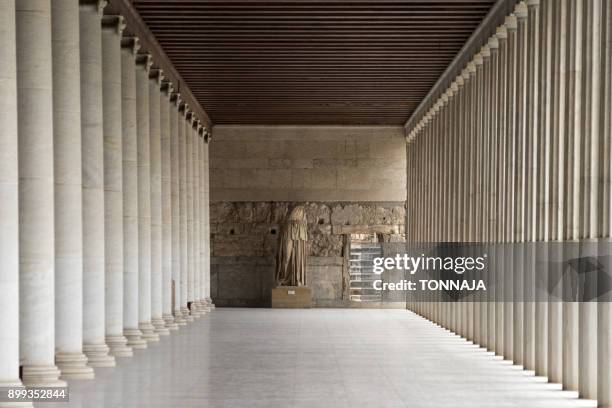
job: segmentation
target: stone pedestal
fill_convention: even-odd
[[[285,286],[280,286],[272,289],[272,308],[310,308],[312,304],[312,292],[309,287]]]

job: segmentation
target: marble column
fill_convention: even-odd
[[[548,260],[548,249],[550,247],[551,204],[550,173],[551,167],[551,102],[552,32],[552,8],[549,0],[542,0],[541,5],[539,0],[530,0],[528,3],[530,14],[536,14],[539,22],[537,52],[539,56],[539,73],[535,74],[538,82],[538,99],[537,104],[536,131],[538,135],[538,140],[536,201],[538,224],[536,228],[536,261],[539,262]],[[536,288],[535,321],[535,373],[539,376],[548,377],[548,330],[549,320],[548,305],[550,300],[548,291]],[[544,287],[548,287],[549,277],[547,268],[537,268],[536,273],[536,279],[545,283]]]
[[[87,359],[83,352],[83,277],[82,212],[81,135],[80,63],[79,54],[79,0],[64,2],[51,2],[53,71],[53,118],[55,249],[55,360],[63,379],[89,379],[94,377],[93,369],[87,365]]]
[[[188,220],[187,214],[188,208],[187,199],[188,201],[187,166],[187,153],[186,153],[188,133],[188,122],[187,118],[192,116],[185,104],[183,111],[183,115],[180,117],[179,126],[180,131],[179,136],[179,154],[180,176],[180,188],[179,192],[180,210],[180,248],[181,252],[180,259],[180,268],[181,272],[180,287],[181,296],[180,297],[180,309],[184,318],[188,321],[194,320],[189,314],[189,310],[187,306],[188,298],[188,286],[189,282],[188,267],[188,230],[187,226]]]
[[[504,221],[504,203],[505,191],[504,187],[505,173],[505,139],[503,136],[506,114],[505,109],[506,97],[507,43],[507,30],[505,24],[497,27],[495,36],[498,42],[498,63],[497,67],[498,77],[496,84],[497,106],[497,114],[498,134],[502,134],[497,139],[497,195],[496,193],[497,201],[496,210],[497,216],[495,253],[496,287],[496,291],[497,301],[495,307],[496,318],[495,337],[495,349],[496,355],[503,356],[505,345],[505,325],[504,320],[505,314],[504,309],[506,305],[504,301],[503,274],[503,260],[505,236]]]
[[[151,69],[149,77],[149,117],[150,139],[150,157],[151,221],[151,322],[155,328],[155,332],[161,335],[168,335],[169,332],[162,317],[162,213],[161,180],[161,134],[160,107],[161,99],[160,88],[164,73],[158,69]]]
[[[32,0],[20,0],[16,5],[17,106],[18,118],[19,206],[19,349],[22,366],[22,381],[27,386],[64,386],[65,382],[58,380],[60,373],[54,362],[55,349],[54,332],[55,328],[54,309],[55,296],[54,283],[55,276],[54,259],[54,212],[52,79],[52,49],[51,10],[50,1]],[[6,68],[3,62],[2,71]]]
[[[22,387],[19,377],[19,234],[18,140],[16,45],[15,0],[2,0],[0,4],[0,59],[3,63],[0,72],[0,140],[0,311],[0,325],[3,329],[0,338],[0,387]],[[25,403],[17,406],[32,407],[32,403]],[[0,404],[0,406],[11,406],[6,402]]]
[[[561,243],[565,238],[564,223],[566,201],[564,196],[565,172],[565,142],[567,129],[565,116],[567,95],[566,82],[567,69],[566,65],[567,43],[566,34],[568,29],[567,24],[568,0],[555,1],[554,14],[554,40],[552,64],[553,78],[553,109],[551,122],[552,132],[552,138],[554,149],[551,155],[552,164],[551,189],[552,202],[551,241],[556,241],[551,246],[551,250],[560,249]],[[548,379],[554,383],[563,383],[563,353],[564,333],[563,304],[560,300],[562,295],[561,291],[552,294],[548,309],[549,319],[548,329],[549,333],[548,344]]]
[[[178,327],[174,321],[172,299],[172,221],[172,173],[171,167],[172,163],[171,157],[172,149],[171,145],[172,141],[172,116],[175,115],[170,100],[170,96],[172,93],[172,84],[166,81],[162,83],[160,102],[161,153],[161,189],[162,211],[162,318],[164,319],[166,327],[171,330],[176,330]]]
[[[151,323],[151,197],[150,174],[150,143],[149,72],[153,61],[149,54],[138,54],[136,60],[136,108],[137,130],[137,156],[138,178],[138,224],[139,284],[139,327],[142,333],[142,338],[149,342],[159,341],[159,335],[155,332],[155,328]]]
[[[566,84],[567,88],[567,111],[562,113],[566,115],[567,137],[567,143],[565,147],[566,157],[572,157],[571,161],[565,158],[563,160],[566,182],[564,188],[564,199],[566,203],[563,226],[565,231],[564,242],[570,244],[564,247],[563,255],[573,258],[579,258],[578,248],[583,229],[583,221],[581,215],[580,179],[583,164],[584,134],[582,126],[583,115],[582,92],[582,81],[583,13],[583,0],[570,0],[568,10],[568,29],[566,33],[568,41],[568,52]],[[580,310],[579,303],[566,298],[563,305],[563,383],[567,390],[578,391],[580,386],[579,356],[580,350]],[[563,293],[571,296],[567,286]]]
[[[174,94],[171,109],[171,190],[172,212],[172,271],[174,302],[172,307],[175,321],[179,326],[186,324],[181,308],[182,302],[181,298],[182,294],[181,286],[183,261],[182,260],[182,250],[183,246],[182,235],[183,222],[182,217],[182,206],[183,198],[182,177],[181,166],[182,158],[181,140],[183,136],[183,129],[182,125],[183,115],[182,109],[184,105],[180,99],[180,95]]]
[[[205,236],[203,245],[205,257],[204,258],[205,280],[205,293],[204,293],[208,308],[214,309],[215,307],[211,297],[210,278],[210,255],[211,257],[210,243],[210,169],[209,146],[212,141],[212,133],[207,129],[205,129],[204,137],[203,154],[204,178],[204,232]]]
[[[603,62],[601,74],[603,78],[602,84],[600,128],[602,140],[602,145],[605,146],[601,160],[603,167],[603,178],[604,182],[600,187],[603,197],[602,226],[600,245],[600,254],[609,256],[612,252],[612,187],[611,183],[612,167],[612,160],[610,148],[612,144],[612,1],[606,0],[602,11],[603,23],[602,41],[603,49],[601,57]],[[598,373],[597,377],[598,401],[602,408],[612,408],[612,298],[609,293],[602,301],[598,302]]]
[[[123,332],[128,341],[127,345],[135,349],[147,348],[146,341],[142,339],[142,333],[139,328],[139,285],[138,212],[138,173],[137,150],[136,89],[136,74],[135,59],[139,46],[137,37],[124,37],[121,41],[121,104],[122,146],[123,226],[123,322],[124,328]]]
[[[185,131],[186,141],[186,161],[187,213],[187,249],[188,269],[187,300],[190,307],[190,315],[193,319],[198,316],[194,302],[195,277],[194,236],[194,187],[193,158],[194,143],[193,126],[196,117],[192,112],[188,118]]]
[[[186,251],[187,267],[186,290],[186,299],[188,311],[187,321],[193,321],[196,316],[192,307],[194,299],[194,271],[193,212],[193,130],[193,122],[196,115],[189,109],[186,116],[185,129],[185,141],[186,185]]]
[[[200,241],[201,237],[200,232],[201,223],[200,222],[200,209],[201,201],[200,176],[199,167],[200,163],[199,159],[200,155],[199,147],[200,143],[200,137],[199,133],[200,123],[196,121],[193,131],[193,163],[194,197],[194,283],[194,309],[197,315],[201,316],[205,314],[205,310],[202,309],[201,301],[201,268],[202,264],[201,260]]]
[[[109,349],[105,342],[105,261],[104,172],[103,114],[102,79],[102,46],[101,17],[106,1],[88,1],[80,0],[80,7],[81,112],[82,166],[83,272],[83,349],[89,360],[89,364],[94,367],[111,367],[115,365],[115,358],[109,355]]]
[[[201,191],[200,192],[201,196],[200,209],[201,213],[200,220],[200,229],[201,241],[199,251],[200,249],[201,267],[201,304],[202,308],[206,313],[210,310],[208,300],[209,302],[207,291],[208,269],[206,254],[206,241],[208,236],[207,227],[207,214],[206,209],[208,201],[206,186],[206,168],[207,164],[205,154],[205,148],[208,135],[205,127],[201,127],[199,130],[201,139],[199,144],[200,154],[199,166]]]
[[[121,38],[124,25],[122,16],[104,16],[102,23],[102,57],[103,112],[104,181],[105,273],[105,322],[106,342],[110,349],[111,354],[117,357],[132,357],[132,349],[126,345],[127,340],[123,333],[123,291],[123,261],[124,257],[123,226],[123,183],[122,132],[122,74]]]

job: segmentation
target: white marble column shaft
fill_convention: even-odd
[[[160,88],[163,77],[162,70],[154,69],[150,71],[149,84],[149,117],[150,139],[150,165],[151,205],[151,322],[155,328],[156,333],[163,335],[169,334],[162,316],[162,225],[161,156],[161,132],[160,105],[161,101]]]
[[[104,155],[104,170],[105,242],[105,330],[106,342],[110,348],[110,353],[117,357],[132,357],[132,349],[126,345],[127,340],[123,333],[124,277],[123,269],[124,253],[123,230],[123,190],[122,83],[121,38],[124,25],[122,16],[107,16],[103,17],[102,44],[103,120]]]
[[[52,386],[65,385],[58,379],[59,373],[54,361],[55,351],[54,333],[55,329],[54,306],[55,301],[54,232],[54,214],[52,77],[51,6],[49,0],[20,0],[16,5],[17,106],[18,120],[19,202],[19,348],[23,383],[28,386]]]
[[[19,376],[19,237],[18,139],[16,44],[15,0],[2,0],[0,4],[0,59],[3,63],[0,72],[0,123],[4,124],[0,128],[0,311],[0,325],[3,329],[0,335],[0,387],[18,387],[22,385]],[[30,402],[15,406],[32,407]],[[0,406],[11,406],[7,403],[0,403]]]
[[[142,338],[149,342],[159,341],[159,336],[151,322],[151,195],[150,172],[150,123],[149,76],[152,60],[149,54],[137,55],[136,66],[136,97],[137,141],[138,187],[138,234],[139,272],[139,327],[142,332]]]
[[[183,112],[179,109],[181,106],[180,95],[174,94],[171,106],[171,182],[172,228],[172,269],[173,291],[173,313],[175,321],[178,325],[185,325],[186,322],[183,316],[181,307],[182,303],[181,277],[182,265],[182,203],[183,199],[181,163],[181,145]]]
[[[185,129],[186,143],[186,176],[187,228],[187,252],[188,266],[187,300],[190,307],[190,318],[194,318],[196,314],[194,300],[195,279],[194,236],[194,185],[193,162],[193,148],[194,144],[193,127],[194,116],[193,113],[188,118]]]
[[[93,369],[87,365],[87,359],[83,353],[83,267],[82,210],[81,132],[80,64],[79,37],[79,0],[64,2],[52,2],[53,90],[54,175],[55,249],[55,333],[56,363],[63,379],[85,379],[94,377]]]
[[[179,119],[179,155],[180,177],[179,202],[180,204],[180,296],[180,309],[185,319],[190,322],[189,311],[187,306],[188,296],[188,285],[189,281],[188,272],[188,246],[187,211],[188,207],[187,200],[187,156],[186,152],[187,142],[187,108],[185,107],[183,113]]]
[[[139,328],[139,266],[138,203],[138,173],[137,150],[136,89],[136,75],[135,58],[139,47],[138,38],[122,38],[121,59],[121,96],[122,154],[123,216],[123,318],[124,334],[128,341],[127,345],[135,349],[146,348],[146,342],[142,338],[142,333]]]
[[[104,170],[103,117],[102,79],[102,45],[101,22],[102,11],[105,5],[104,1],[80,1],[80,46],[81,76],[81,112],[83,207],[83,349],[89,360],[89,364],[94,367],[110,367],[115,365],[114,357],[108,354],[109,349],[105,342],[105,245]]]
[[[171,160],[172,156],[171,137],[172,122],[171,117],[174,113],[170,101],[170,95],[172,92],[172,84],[166,81],[162,86],[160,101],[161,154],[161,189],[162,211],[162,316],[168,329],[172,330],[176,330],[177,326],[174,321],[172,299],[173,301],[172,284],[172,226],[172,177]]]

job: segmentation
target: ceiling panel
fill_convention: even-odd
[[[306,0],[284,1],[203,1],[133,0],[134,5],[176,68],[215,124],[366,124],[403,125],[493,5],[493,0],[469,1],[456,0],[436,1],[322,1]]]

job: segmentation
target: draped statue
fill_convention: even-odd
[[[277,257],[276,281],[278,286],[306,286],[307,227],[307,221],[304,206],[296,206],[291,212],[281,232],[279,243],[279,249]]]

